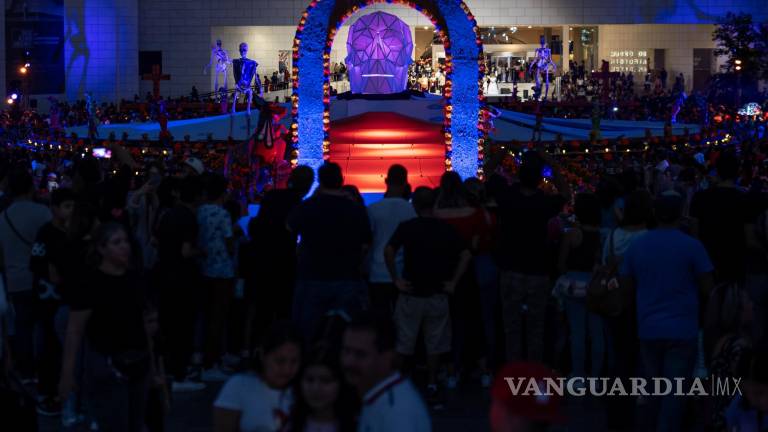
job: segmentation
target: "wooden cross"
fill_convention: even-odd
[[[160,88],[159,90],[160,81],[165,80],[170,80],[171,76],[168,74],[161,74],[160,69],[160,65],[156,64],[152,66],[152,74],[142,74],[142,80],[149,81],[153,81],[153,96],[155,100],[160,99]]]
[[[603,59],[600,72],[592,72],[591,76],[593,78],[602,80],[602,99],[607,100],[609,92],[610,82],[611,78],[618,78],[621,74],[618,72],[609,72],[609,63]]]

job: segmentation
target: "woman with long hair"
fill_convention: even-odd
[[[142,431],[144,427],[144,417],[151,364],[144,322],[144,313],[146,302],[146,284],[132,268],[132,250],[128,234],[122,225],[112,222],[108,222],[99,226],[94,233],[89,257],[93,266],[83,279],[82,285],[70,293],[70,310],[65,341],[62,372],[59,385],[60,399],[65,400],[76,388],[75,369],[77,358],[83,339],[88,339],[87,349],[84,356],[85,386],[90,411],[101,429],[111,431]]]
[[[297,378],[294,391],[296,399],[288,425],[284,432],[354,432],[356,428],[356,419],[359,409],[359,403],[353,390],[344,380],[344,374],[339,361],[339,354],[335,351],[321,345],[310,356]]]
[[[472,246],[474,261],[475,278],[479,291],[485,340],[485,362],[484,367],[486,371],[497,369],[499,357],[497,342],[497,328],[500,321],[499,274],[499,270],[492,255],[493,244],[497,223],[497,207],[495,201],[488,196],[485,184],[476,178],[468,178],[464,183],[468,204],[476,209],[483,219],[477,218],[475,233],[477,239]],[[481,378],[481,384],[485,387],[490,386],[491,382],[490,374],[484,374]]]
[[[254,364],[251,372],[234,376],[227,381],[214,403],[214,432],[257,432],[278,431],[285,427],[293,402],[293,393],[291,386],[300,366],[302,340],[297,329],[289,323],[281,322],[274,325],[265,339],[260,356]]]
[[[710,366],[711,376],[725,380],[738,375],[739,362],[746,351],[752,346],[753,338],[751,333],[754,314],[753,303],[746,290],[736,284],[719,285],[711,295],[707,304],[707,317],[706,330],[709,334],[707,339],[714,341]],[[723,395],[716,395],[713,400],[712,419],[712,431],[726,431],[725,411],[730,401],[730,397]]]
[[[483,347],[469,345],[480,341],[476,338],[470,338],[470,334],[482,334],[480,296],[474,272],[466,272],[450,299],[452,328],[452,348],[454,373],[448,376],[446,383],[448,388],[455,388],[469,357],[478,358],[469,354],[481,351]],[[481,239],[488,228],[488,220],[483,209],[470,205],[466,188],[457,172],[449,171],[442,175],[434,212],[434,216],[453,226],[459,236],[473,255],[477,254]],[[482,359],[480,366],[482,384],[489,386],[491,381],[486,359]]]

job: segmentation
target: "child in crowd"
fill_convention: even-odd
[[[254,366],[255,372],[236,375],[229,379],[222,389],[214,403],[214,430],[218,432],[248,432],[277,431],[286,425],[293,402],[293,392],[290,386],[300,367],[302,342],[299,332],[289,323],[277,323],[266,337],[259,360]]]
[[[359,412],[359,403],[352,388],[345,382],[344,373],[340,365],[338,349],[327,345],[320,345],[310,355],[296,381],[295,386],[296,401],[293,408],[288,426],[285,428],[285,432],[354,432],[356,428],[356,418]]]

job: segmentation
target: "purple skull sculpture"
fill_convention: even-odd
[[[347,50],[348,54],[345,60],[349,74],[351,89],[352,93],[373,94],[387,94],[403,92],[406,88],[408,75],[408,68],[412,61],[411,56],[413,49],[413,44],[410,30],[407,24],[394,15],[382,12],[376,12],[362,17],[351,26],[347,42]]]

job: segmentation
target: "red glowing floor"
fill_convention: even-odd
[[[444,171],[444,163],[445,153],[441,126],[392,113],[380,113],[372,112],[349,118],[332,123],[330,131],[330,159],[342,166],[346,184],[354,184],[363,192],[381,192],[385,190],[384,180],[388,168],[393,164],[401,164],[407,168],[409,175],[409,182],[414,189],[419,186],[436,187],[439,183],[439,179]]]

